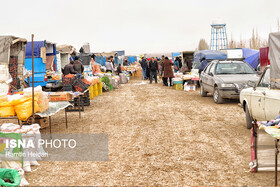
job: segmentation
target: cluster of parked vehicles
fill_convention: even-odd
[[[249,64],[243,61],[225,60],[214,60],[208,64],[208,66],[200,73],[200,94],[202,97],[206,97],[208,93],[212,94],[214,102],[218,104],[224,103],[226,99],[240,99],[241,106],[246,114],[246,127],[250,130],[253,121],[268,121],[273,119],[280,114],[280,90],[270,89],[270,66],[268,65],[260,76],[258,74]]]

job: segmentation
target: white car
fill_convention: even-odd
[[[246,113],[246,126],[249,130],[252,126],[252,121],[269,121],[275,119],[279,114],[280,116],[280,90],[274,89],[270,89],[270,67],[268,66],[263,73],[258,83],[256,84],[253,82],[248,81],[248,85],[252,87],[251,88],[243,89],[240,94],[240,101],[241,105]]]

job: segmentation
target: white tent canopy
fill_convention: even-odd
[[[280,50],[280,32],[276,32],[274,33],[270,33],[269,36],[269,42],[268,40],[269,48],[269,57],[271,70],[270,71],[271,88],[274,89],[280,89]]]

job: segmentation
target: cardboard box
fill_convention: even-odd
[[[68,101],[73,99],[73,95],[67,92],[52,92],[54,93],[50,93],[49,97],[49,101],[51,102],[64,101]]]
[[[196,86],[194,85],[185,85],[184,87],[184,91],[195,91],[196,90]]]
[[[41,128],[45,128],[49,127],[49,118],[47,117],[43,118],[37,118],[35,119],[35,123],[39,124]]]

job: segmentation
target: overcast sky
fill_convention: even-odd
[[[277,25],[277,18],[280,17],[280,0],[43,0],[7,0],[1,2],[0,21],[0,35],[13,35],[26,38],[27,40],[31,40],[31,34],[35,33],[35,40],[46,40],[60,44],[71,44],[78,50],[85,42],[89,42],[91,47],[91,52],[98,52],[118,50],[125,50],[127,54],[138,54],[154,52],[173,52],[187,50],[194,50],[198,45],[199,39],[204,38],[210,44],[210,25],[212,21],[219,18],[224,20],[227,25],[228,38],[241,39],[249,39],[252,34],[252,28],[257,29],[259,34],[262,38],[267,39],[269,32],[276,32],[278,28]]]

